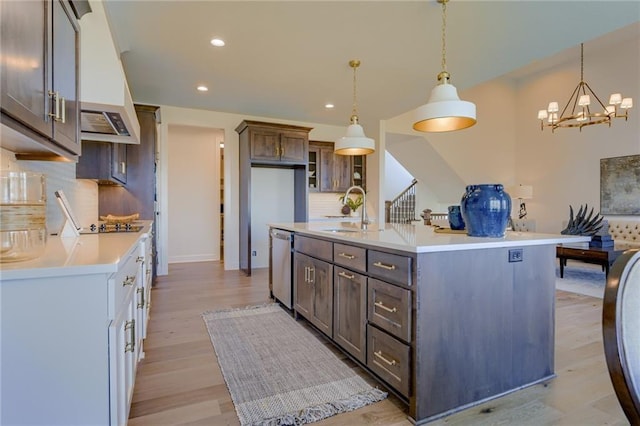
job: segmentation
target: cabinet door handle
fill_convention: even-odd
[[[120,162],[120,173],[124,175],[125,173],[126,175],[126,162]]]
[[[142,309],[145,307],[145,293],[144,288],[138,288],[137,291],[137,293],[141,295],[140,301],[137,305],[137,308]]]
[[[127,275],[122,284],[124,286],[122,287],[129,285],[133,285],[134,282],[136,277],[134,276],[136,275],[132,276]]]
[[[346,278],[350,280],[353,280],[355,277],[356,276],[352,274],[348,274],[342,271],[337,274],[340,276]]]
[[[128,352],[134,352],[135,348],[135,319],[130,320],[132,321],[126,321],[124,327],[125,331],[128,330],[130,331],[130,336],[131,340],[130,342],[125,344],[125,350],[124,348],[125,353]]]
[[[388,265],[381,262],[376,262],[372,264],[374,265],[374,266],[388,270],[395,270],[397,266],[393,265]]]
[[[284,147],[281,146],[280,149],[280,157],[284,157],[285,153]]]
[[[382,355],[382,351],[376,351],[378,352],[374,352],[374,355],[385,363],[390,366],[394,366],[397,364],[396,360],[389,360]]]
[[[311,284],[315,282],[315,268],[311,267],[309,269],[309,274],[310,278],[309,279],[309,283]]]
[[[338,256],[343,257],[350,260],[355,259],[356,256],[351,254],[343,253],[342,252],[338,254]]]
[[[53,91],[49,90],[47,94],[53,98],[54,104],[53,113],[49,112],[49,114],[47,114],[55,120],[53,121],[59,121],[59,115],[60,103],[59,92],[57,91]]]
[[[397,312],[397,308],[396,307],[390,308],[384,305],[383,302],[379,301],[377,301],[373,303],[375,306],[380,308],[386,311],[391,313],[395,313]]]
[[[309,282],[309,267],[307,266],[305,266],[305,276],[304,280],[305,282]]]
[[[64,124],[65,122],[66,124],[66,99],[63,97],[62,96],[60,103],[61,112],[60,113],[59,121]]]

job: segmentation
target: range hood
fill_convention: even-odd
[[[114,42],[102,0],[89,0],[92,13],[87,13],[80,19],[81,35],[81,68],[80,72],[81,86],[81,140],[88,140],[135,144],[140,144],[140,128],[118,51]]]

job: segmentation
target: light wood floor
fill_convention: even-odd
[[[201,425],[239,425],[237,418],[201,315],[205,310],[260,304],[268,301],[268,270],[257,270],[251,278],[238,271],[224,271],[221,264],[216,262],[170,264],[169,275],[159,277],[152,291],[152,303],[148,337],[145,342],[145,359],[139,364],[129,422],[131,426],[178,424]],[[534,386],[438,420],[431,425],[628,425],[615,396],[608,374],[603,352],[601,332],[601,300],[575,294],[558,291],[556,309],[556,378],[546,383]],[[332,417],[316,424],[320,426],[335,425],[410,425],[406,418],[406,409],[398,399],[391,397],[384,401],[352,412]]]

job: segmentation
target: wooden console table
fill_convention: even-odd
[[[565,267],[568,259],[577,260],[588,263],[601,265],[605,271],[605,277],[607,277],[609,272],[610,267],[617,258],[625,249],[616,249],[616,247],[608,247],[604,248],[594,247],[582,247],[563,245],[556,246],[556,256],[559,260],[560,270],[560,277],[563,278]]]

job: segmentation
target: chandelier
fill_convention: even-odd
[[[603,103],[584,80],[584,62],[583,45],[581,42],[581,74],[580,81],[568,101],[561,113],[558,115],[559,107],[557,102],[550,102],[547,109],[538,111],[538,118],[540,121],[542,131],[545,126],[551,127],[552,132],[558,128],[565,128],[578,127],[580,130],[585,126],[597,124],[607,124],[610,126],[613,118],[624,118],[626,122],[628,110],[633,106],[632,98],[623,98],[620,93],[615,93],[610,96],[609,105],[605,107]],[[592,96],[597,103],[592,103]]]
[[[455,86],[450,83],[451,75],[447,72],[446,61],[446,5],[449,0],[437,0],[442,6],[442,21],[441,40],[442,50],[441,67],[442,71],[437,76],[438,84],[433,88],[428,102],[415,110],[415,117],[416,121],[413,125],[413,130],[424,132],[446,132],[464,129],[476,125],[476,109],[475,104],[460,99]]]

